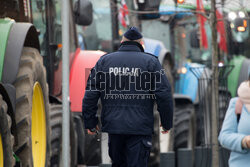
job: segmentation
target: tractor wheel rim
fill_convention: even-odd
[[[2,138],[0,133],[0,167],[3,167],[4,158],[3,160],[4,156],[3,155],[3,151]]]
[[[43,167],[45,166],[46,154],[46,121],[44,101],[43,94],[40,84],[37,81],[34,85],[33,90],[32,109],[32,123],[31,127],[32,139],[32,148],[33,162],[33,166],[36,167]]]

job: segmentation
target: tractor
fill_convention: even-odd
[[[23,166],[45,167],[46,166],[60,166],[61,157],[62,125],[62,106],[61,102],[62,86],[62,73],[61,50],[62,46],[61,42],[61,0],[0,0],[0,38],[1,42],[0,47],[0,119],[0,167]],[[98,136],[90,137],[85,135],[83,124],[79,111],[81,111],[81,102],[84,92],[86,77],[82,73],[88,73],[95,63],[105,52],[97,51],[81,51],[77,42],[76,24],[86,26],[92,22],[92,4],[87,0],[78,0],[74,2],[69,0],[70,10],[70,25],[69,23],[70,35],[70,96],[71,107],[70,122],[70,135],[71,165],[72,167],[79,163],[91,164],[100,161],[101,157],[93,156],[100,153],[99,145],[101,144],[97,140]],[[89,68],[82,71],[82,65]]]

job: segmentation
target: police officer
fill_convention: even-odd
[[[157,58],[153,55],[144,52],[142,45],[142,35],[135,27],[131,27],[124,35],[119,49],[115,52],[107,54],[101,57],[92,70],[88,80],[85,94],[82,105],[82,110],[85,127],[89,134],[95,134],[95,131],[99,129],[97,125],[99,120],[96,115],[98,99],[101,98],[102,108],[101,119],[102,131],[109,133],[109,155],[112,161],[112,167],[146,167],[150,152],[154,121],[153,110],[155,100],[157,104],[157,109],[160,113],[161,123],[163,129],[162,133],[167,133],[172,126],[173,110],[173,101],[171,93],[171,87],[161,66]]]

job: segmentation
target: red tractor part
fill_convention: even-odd
[[[105,54],[105,52],[99,51],[79,51],[79,50],[75,53],[75,57],[72,63],[70,71],[70,93],[71,111],[74,112],[81,112],[82,108],[82,100],[84,96],[87,80],[90,73],[90,71],[95,65],[101,56]]]

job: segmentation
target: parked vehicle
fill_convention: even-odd
[[[60,166],[61,155],[62,121],[62,106],[61,102],[62,86],[62,79],[61,50],[62,44],[61,31],[61,0],[1,0],[0,21],[0,39],[1,43],[0,56],[0,105],[1,109],[0,116],[0,167],[10,167],[16,165],[40,167],[51,166]],[[75,1],[75,7],[73,12],[73,1],[69,0],[70,12],[70,22],[69,26],[70,32],[70,84],[71,90],[70,94],[71,104],[70,132],[71,160],[71,166],[75,166],[78,163],[85,163],[91,165],[91,156],[96,153],[88,150],[98,148],[98,144],[91,145],[85,144],[91,142],[98,143],[95,136],[92,140],[87,138],[83,130],[81,116],[75,113],[76,109],[79,105],[75,106],[76,102],[82,104],[78,100],[78,93],[83,94],[84,85],[81,80],[74,78],[82,75],[80,65],[86,63],[89,68],[93,68],[95,61],[105,52],[97,51],[80,51],[77,40],[76,31],[76,23],[86,26],[90,24],[92,20],[92,4],[87,0],[81,0]]]

